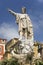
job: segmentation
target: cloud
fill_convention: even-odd
[[[5,38],[9,40],[15,37],[19,37],[18,33],[16,29],[13,25],[13,24],[6,23],[2,23],[0,27],[0,37]]]
[[[42,37],[43,33],[43,12],[41,15],[41,12],[38,16],[38,13],[36,16],[34,15],[29,16],[31,17],[31,22],[32,20],[33,25],[34,37],[35,40],[42,41],[43,39],[43,35]]]
[[[37,21],[37,16],[35,16],[31,15],[30,18],[31,16],[31,20],[33,25],[33,29],[34,33],[39,33],[39,24],[38,26],[39,23]]]
[[[17,32],[16,25],[15,27],[12,23],[8,24],[10,23],[5,23],[5,22],[1,24],[0,27],[0,37],[5,38],[9,40],[15,37],[17,37],[15,38],[19,37],[18,30]],[[37,37],[36,41],[39,37],[40,36],[41,40],[43,37],[41,37],[43,34],[43,14],[39,14],[39,16],[35,15],[37,16],[33,15],[30,15],[31,20],[33,24],[34,33],[35,37]],[[40,34],[40,35],[39,35],[39,34]]]
[[[38,2],[42,3],[43,1],[43,0],[38,0]]]

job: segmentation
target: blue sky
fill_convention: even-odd
[[[27,11],[27,13],[30,17],[33,24],[34,36],[34,40],[38,41],[43,42],[43,0],[0,0],[0,38],[5,38],[9,40],[15,37],[19,37],[18,32],[18,27],[15,20],[15,17],[10,14],[9,13],[7,9],[9,8],[15,11],[16,12],[21,13],[21,9],[24,5],[26,7]]]

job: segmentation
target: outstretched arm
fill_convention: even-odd
[[[16,16],[16,13],[10,9],[7,10],[13,15]]]

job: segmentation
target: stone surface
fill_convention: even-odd
[[[19,27],[19,30],[18,28],[20,38],[18,39],[22,42],[19,44],[19,54],[15,54],[15,53],[12,49],[12,52],[10,52],[14,55],[13,56],[21,60],[18,61],[23,62],[24,62],[23,64],[25,64],[26,57],[27,55],[27,54],[31,54],[32,51],[33,53],[33,46],[34,42],[33,33],[33,26],[29,17],[28,14],[25,13],[25,8],[21,8],[23,9],[22,12],[23,13],[16,13],[13,11],[9,9],[9,12],[16,17],[16,21]],[[25,55],[26,53],[26,56]]]

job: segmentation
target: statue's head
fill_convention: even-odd
[[[22,14],[25,14],[26,12],[26,8],[24,7],[22,7]]]

